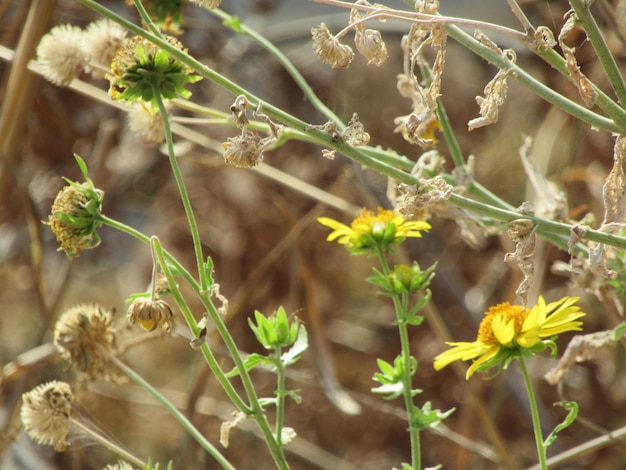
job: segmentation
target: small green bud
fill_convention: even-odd
[[[264,316],[261,312],[255,310],[255,315],[256,325],[252,319],[248,319],[249,324],[257,339],[264,348],[269,349],[273,349],[277,347],[285,347],[294,343],[297,337],[299,326],[299,321],[296,317],[291,323],[283,307],[280,307],[275,314],[268,317]]]

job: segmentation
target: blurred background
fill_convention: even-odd
[[[73,152],[85,158],[97,187],[105,191],[104,213],[159,239],[192,271],[195,264],[187,224],[167,160],[157,144],[147,144],[129,131],[124,110],[17,69],[8,51],[22,50],[30,58],[40,36],[56,24],[86,25],[99,17],[74,1],[0,1],[0,44],[6,48],[0,66],[0,136],[2,165],[0,176],[0,359],[4,367],[1,393],[2,469],[98,469],[115,462],[116,457],[77,433],[71,437],[72,447],[62,454],[34,444],[17,428],[21,393],[51,379],[71,382],[80,417],[140,457],[186,469],[218,468],[179,425],[142,390],[127,381],[82,383],[49,345],[55,320],[66,309],[82,302],[98,303],[117,312],[121,342],[142,339],[122,358],[181,407],[212,442],[218,442],[220,423],[231,418],[233,409],[200,358],[184,338],[142,333],[125,325],[126,300],[131,294],[147,290],[152,263],[148,248],[109,228],[101,228],[102,245],[71,262],[59,251],[53,235],[43,223],[65,178],[81,179]],[[305,321],[312,347],[293,369],[287,386],[300,390],[304,402],[288,404],[286,425],[294,428],[299,436],[286,450],[293,469],[387,470],[411,459],[402,403],[371,394],[377,357],[391,362],[400,350],[391,302],[378,296],[368,282],[373,260],[351,256],[341,246],[325,242],[328,231],[314,220],[323,214],[348,223],[355,215],[338,211],[264,173],[226,166],[218,149],[235,128],[204,126],[195,129],[207,137],[208,147],[186,146],[179,159],[200,225],[205,254],[214,258],[216,280],[231,303],[226,320],[243,352],[260,352],[246,321],[256,309],[268,314],[281,305]],[[504,254],[515,249],[505,235],[481,239],[470,248],[453,220],[432,219],[433,229],[423,239],[406,241],[396,259],[417,261],[425,267],[438,262],[425,324],[412,330],[411,345],[420,366],[413,385],[425,391],[416,399],[443,410],[457,407],[438,432],[422,432],[423,463],[450,469],[521,469],[536,463],[536,452],[525,392],[516,367],[488,382],[476,375],[466,383],[463,367],[434,372],[431,360],[443,350],[446,331],[457,341],[473,341],[484,310],[498,302],[516,302],[515,291],[523,278],[516,266],[503,263]],[[532,155],[545,175],[567,193],[571,219],[590,213],[602,221],[602,184],[613,163],[612,138],[554,109],[512,81],[497,124],[468,133],[467,122],[479,115],[475,99],[497,70],[449,40],[441,94],[465,156],[476,156],[475,179],[514,206],[537,199],[520,162],[519,150],[525,136],[533,137]],[[400,39],[409,26],[397,22],[379,23],[390,54],[382,68],[368,67],[359,56],[347,70],[330,69],[312,54],[309,29],[323,21],[334,33],[346,25],[349,12],[301,0],[224,0],[222,7],[268,37],[293,60],[325,103],[346,121],[357,111],[371,137],[370,145],[392,148],[416,160],[424,152],[394,133],[394,117],[410,112],[410,104],[396,91],[396,75],[402,71]],[[563,419],[565,412],[552,404],[564,398],[580,403],[580,417],[549,449],[550,456],[625,425],[626,380],[622,347],[603,349],[596,361],[574,366],[560,388],[547,385],[542,376],[557,363],[546,356],[531,361],[546,433]],[[210,14],[186,4],[181,40],[193,55],[263,99],[315,125],[324,122],[276,60],[247,37],[236,35]],[[321,158],[321,149],[305,143],[291,142],[265,155],[265,164],[338,196],[357,207],[388,207],[386,179],[339,156],[333,161]],[[540,241],[535,255],[537,282],[531,294],[555,301],[564,295],[581,295],[586,333],[613,328],[621,319],[618,303],[598,300],[550,269],[556,261],[569,262],[568,254]],[[229,448],[222,450],[237,468],[262,470],[274,468],[252,422],[232,430]],[[441,13],[520,28],[503,0],[441,1]],[[520,65],[562,94],[577,100],[577,90],[519,44],[493,36],[504,47],[515,47]],[[584,455],[558,468],[624,469],[625,447],[621,441]],[[566,1],[520,1],[532,22],[559,32],[568,5]],[[620,2],[603,1],[593,7],[620,64],[625,50],[619,27]],[[195,101],[226,112],[235,98],[205,79],[190,87]],[[584,73],[607,91],[607,81],[582,33],[571,39],[581,46],[577,57]],[[260,371],[253,374],[262,396],[273,396],[274,376]],[[122,0],[100,2],[129,18],[137,18]],[[209,340],[228,371],[233,366],[217,337]],[[106,92],[107,80],[83,79]],[[561,352],[571,337],[565,334],[559,341]],[[444,141],[436,149],[449,157]],[[388,6],[405,7],[403,1],[388,2]],[[27,20],[30,9],[38,12],[34,20]]]

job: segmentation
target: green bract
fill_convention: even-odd
[[[124,100],[130,103],[140,99],[151,103],[153,110],[157,108],[155,93],[158,93],[165,100],[181,97],[188,98],[192,94],[183,87],[188,83],[194,83],[202,78],[197,75],[192,75],[192,69],[174,58],[169,53],[143,38],[138,36],[129,40],[117,53],[111,65],[112,74],[109,78],[111,84],[109,93],[115,100]],[[183,50],[182,44],[173,37],[166,36],[167,41],[177,48]]]
[[[297,318],[291,323],[283,307],[280,307],[274,315],[268,317],[264,316],[260,311],[255,311],[256,326],[252,319],[248,319],[249,324],[257,339],[264,348],[271,349],[289,346],[295,342],[298,334],[299,322]]]

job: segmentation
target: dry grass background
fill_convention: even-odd
[[[52,234],[43,224],[62,178],[79,179],[72,152],[86,158],[99,188],[105,190],[104,213],[155,236],[192,268],[194,264],[187,226],[166,159],[155,145],[145,144],[127,130],[123,111],[31,76],[18,88],[20,108],[7,108],[17,97],[7,92],[13,64],[0,61],[1,119],[12,119],[8,133],[1,135],[3,164],[0,191],[0,359],[5,366],[1,392],[2,468],[100,469],[115,457],[77,434],[69,451],[59,455],[33,445],[23,434],[10,446],[21,393],[49,379],[68,380],[75,387],[79,411],[108,435],[138,455],[186,469],[216,468],[170,416],[131,383],[81,383],[53,351],[27,366],[14,367],[23,354],[49,342],[54,321],[64,309],[81,302],[96,302],[116,310],[123,339],[142,334],[124,327],[125,298],[146,288],[151,271],[148,249],[108,228],[101,230],[102,245],[71,263],[59,252]],[[371,269],[368,260],[350,256],[339,247],[325,242],[326,231],[313,218],[323,214],[347,221],[351,216],[326,208],[315,200],[252,171],[227,167],[218,153],[195,147],[180,159],[198,219],[206,253],[215,259],[217,279],[231,304],[227,322],[243,351],[258,351],[245,319],[256,309],[269,313],[282,304],[306,321],[313,347],[293,371],[289,386],[302,390],[303,404],[289,404],[286,424],[297,429],[299,439],[287,448],[292,469],[385,469],[410,459],[408,436],[400,403],[384,401],[370,393],[376,357],[392,360],[399,350],[391,305],[364,282]],[[423,432],[424,462],[450,469],[507,468],[480,455],[478,444],[496,448],[479,416],[480,408],[493,421],[513,468],[525,468],[536,461],[532,429],[521,380],[515,369],[488,382],[475,376],[468,384],[454,367],[435,374],[431,359],[444,349],[440,325],[446,325],[455,340],[472,340],[482,311],[494,303],[514,300],[521,273],[501,260],[512,247],[504,237],[489,237],[480,249],[468,248],[452,221],[433,220],[434,229],[421,240],[406,242],[404,255],[426,265],[439,262],[426,324],[412,332],[412,348],[421,365],[415,382],[437,409],[457,408],[440,435]],[[592,210],[601,221],[601,184],[612,163],[612,140],[541,102],[514,83],[499,124],[468,134],[465,124],[478,113],[474,100],[495,70],[450,43],[442,95],[466,155],[476,155],[476,179],[514,205],[533,198],[517,155],[524,133],[534,137],[533,155],[551,179],[567,190],[573,215]],[[292,31],[290,23],[272,20],[281,2],[232,2],[254,14],[251,23],[267,31],[300,67],[321,97],[344,119],[357,111],[375,143],[416,157],[420,152],[393,133],[393,118],[409,109],[395,91],[395,75],[400,71],[399,32],[386,32],[391,60],[381,69],[367,68],[358,60],[349,70],[330,71],[312,56],[306,29]],[[232,409],[198,356],[183,338],[155,336],[128,351],[124,359],[181,406],[212,442],[217,442],[221,420],[229,419]],[[195,8],[181,39],[193,53],[261,97],[315,124],[321,121],[277,63],[255,45],[235,37],[208,15],[199,17]],[[606,350],[597,362],[575,366],[563,387],[563,396],[580,403],[580,416],[594,424],[593,428],[579,421],[562,434],[549,452],[560,451],[624,425],[626,399],[623,349]],[[266,162],[362,207],[385,204],[386,181],[340,157],[333,161],[320,158],[320,149],[307,144],[291,143],[266,155]],[[537,255],[538,291],[551,300],[565,294],[584,295],[586,333],[616,326],[611,306],[568,286],[568,280],[550,273],[552,261],[568,259],[566,254],[544,244]],[[272,469],[264,444],[250,431],[254,425],[232,431],[230,448],[223,451],[239,469]],[[545,428],[550,429],[562,419],[558,391],[540,378],[555,362],[544,357],[532,361]],[[31,2],[0,1],[0,44],[15,50]],[[70,1],[45,2],[54,13],[36,20],[42,32],[57,23],[87,24],[94,15]],[[561,467],[620,469],[626,459],[624,442],[618,442]],[[559,28],[566,2],[525,2],[536,23]],[[363,408],[359,416],[345,415],[334,406],[323,383],[339,383]],[[521,63],[556,89],[572,96],[577,92],[529,54],[519,51]],[[227,111],[232,98],[205,81],[192,86],[194,99]],[[591,49],[586,45],[581,62],[586,73],[599,78]],[[260,372],[254,375],[263,396],[272,394],[272,378]],[[232,130],[203,127],[201,131],[220,143]],[[474,442],[473,449],[463,448],[451,430]],[[475,1],[474,17],[484,19],[490,12]],[[611,32],[618,60],[622,60],[624,47]],[[123,1],[103,2],[124,12]]]

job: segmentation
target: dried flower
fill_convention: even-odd
[[[366,132],[362,123],[361,122],[357,113],[353,113],[352,117],[348,123],[347,127],[343,130],[342,137],[344,138],[345,142],[354,147],[359,146],[366,145],[370,139],[370,135]]]
[[[237,167],[246,168],[250,168],[259,164],[263,159],[263,152],[269,144],[269,140],[261,138],[261,136],[244,128],[241,135],[227,139],[223,144],[224,151],[223,156],[225,161]]]
[[[163,120],[159,112],[148,109],[142,101],[140,105],[134,104],[129,110],[127,114],[128,123],[130,130],[141,137],[147,142],[162,143],[165,139],[165,134]]]
[[[152,331],[159,325],[165,332],[170,332],[173,326],[173,313],[168,303],[163,300],[152,300],[149,298],[138,298],[132,302],[128,309],[127,316],[128,323],[131,325],[137,324],[146,331]]]
[[[41,69],[43,75],[50,81],[55,84],[62,86],[68,86],[72,80],[78,77],[88,63],[88,55],[85,50],[85,44],[83,32],[80,28],[70,25],[59,25],[51,29],[50,32],[43,36],[37,48],[37,62]]]
[[[321,23],[320,25],[311,29],[312,37],[314,48],[314,53],[333,68],[347,68],[354,57],[354,51],[348,46],[340,43],[338,39],[332,35],[325,24]]]
[[[188,83],[194,83],[202,78],[197,75],[192,75],[192,69],[173,57],[164,50],[140,36],[136,36],[127,41],[123,47],[118,50],[111,64],[110,86],[109,93],[113,99],[126,100],[129,104],[139,99],[151,103],[153,108],[157,108],[155,91],[164,99],[172,99],[180,96],[187,98],[192,94],[183,87]],[[183,46],[176,38],[166,35],[165,39],[173,46],[181,51],[185,51]]]
[[[99,66],[108,71],[110,69],[111,63],[117,51],[123,44],[127,34],[126,30],[116,23],[108,19],[104,19],[90,23],[87,27],[84,33],[85,43],[85,50],[92,65],[88,65],[85,70],[91,73],[94,78],[104,78],[106,73],[97,66]]]
[[[73,182],[65,177],[65,181],[70,185],[64,187],[57,196],[53,204],[47,225],[50,225],[52,231],[56,236],[57,241],[61,244],[60,250],[64,251],[69,258],[78,258],[83,249],[92,249],[99,245],[100,239],[96,231],[102,224],[100,217],[104,192],[96,188],[87,173],[85,162],[76,155],[76,159],[86,180],[84,183]]]
[[[357,49],[364,57],[368,59],[368,64],[372,64],[379,66],[385,62],[388,56],[386,46],[381,36],[380,32],[372,29],[365,29],[361,31],[357,29],[355,37],[355,44]]]
[[[66,439],[71,423],[71,405],[73,398],[69,385],[64,382],[52,381],[41,385],[22,395],[21,421],[24,429],[31,438],[42,445],[53,445],[56,451],[64,451],[69,445]]]
[[[112,313],[99,305],[91,304],[81,304],[71,308],[63,313],[56,324],[54,332],[54,343],[63,359],[72,363],[76,369],[85,374],[88,379],[99,377],[109,378],[109,367],[106,356],[108,351],[112,351],[115,345],[116,332],[112,325]]]

